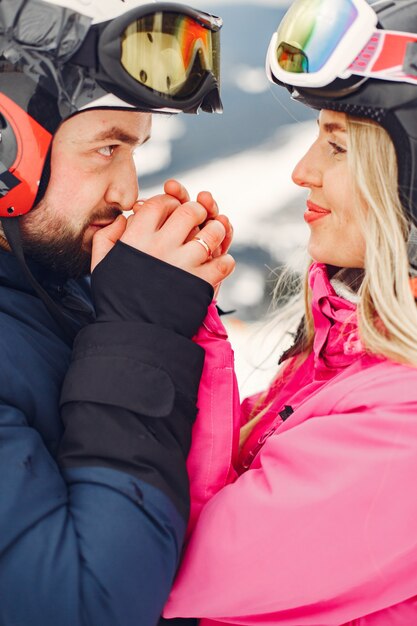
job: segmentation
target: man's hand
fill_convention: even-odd
[[[133,214],[126,219],[121,215],[112,224],[98,232],[93,239],[92,270],[106,255],[118,240],[159,259],[195,275],[215,286],[234,270],[234,260],[227,252],[232,236],[232,229],[226,216],[219,216],[217,204],[209,192],[199,192],[196,202],[190,201],[187,190],[177,181],[170,180],[165,183],[164,189],[165,193],[146,200],[137,202],[132,208]],[[208,254],[204,246],[195,239],[196,235],[207,244],[212,254]]]
[[[95,268],[104,258],[110,251],[121,237],[126,228],[126,217],[119,215],[113,223],[101,229],[94,235],[92,243],[91,271],[92,273]]]

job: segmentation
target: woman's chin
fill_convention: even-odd
[[[334,264],[330,259],[335,255],[330,254],[324,250],[322,246],[316,245],[310,241],[307,247],[308,253],[311,258],[316,262],[326,264]]]

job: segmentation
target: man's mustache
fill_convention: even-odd
[[[86,223],[86,228],[90,224],[103,221],[103,222],[107,222],[114,221],[117,217],[123,213],[120,209],[113,207],[107,207],[99,211],[98,211],[89,217]]]

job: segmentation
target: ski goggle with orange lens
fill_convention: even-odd
[[[295,0],[283,18],[271,40],[267,53],[266,66],[268,76],[272,81],[300,87],[313,88],[324,87],[338,78],[345,78],[355,75],[417,84],[417,34],[377,29],[377,15],[366,0]]]
[[[222,108],[219,93],[220,71],[220,29],[223,23],[220,18],[172,2],[143,5],[107,23],[93,25],[80,48],[69,62],[95,68],[95,80],[120,98],[136,106],[137,100],[143,101],[145,110],[179,110],[194,112],[200,107],[204,110],[221,112]]]

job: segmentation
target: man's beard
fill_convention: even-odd
[[[52,207],[42,201],[20,220],[20,227],[23,246],[26,257],[30,258],[44,267],[66,278],[79,278],[90,273],[91,257],[91,245],[86,249],[84,239],[87,228],[93,223],[113,220],[121,214],[120,210],[112,207],[104,208],[89,216],[85,222],[77,231],[64,221],[62,216],[57,216]]]

